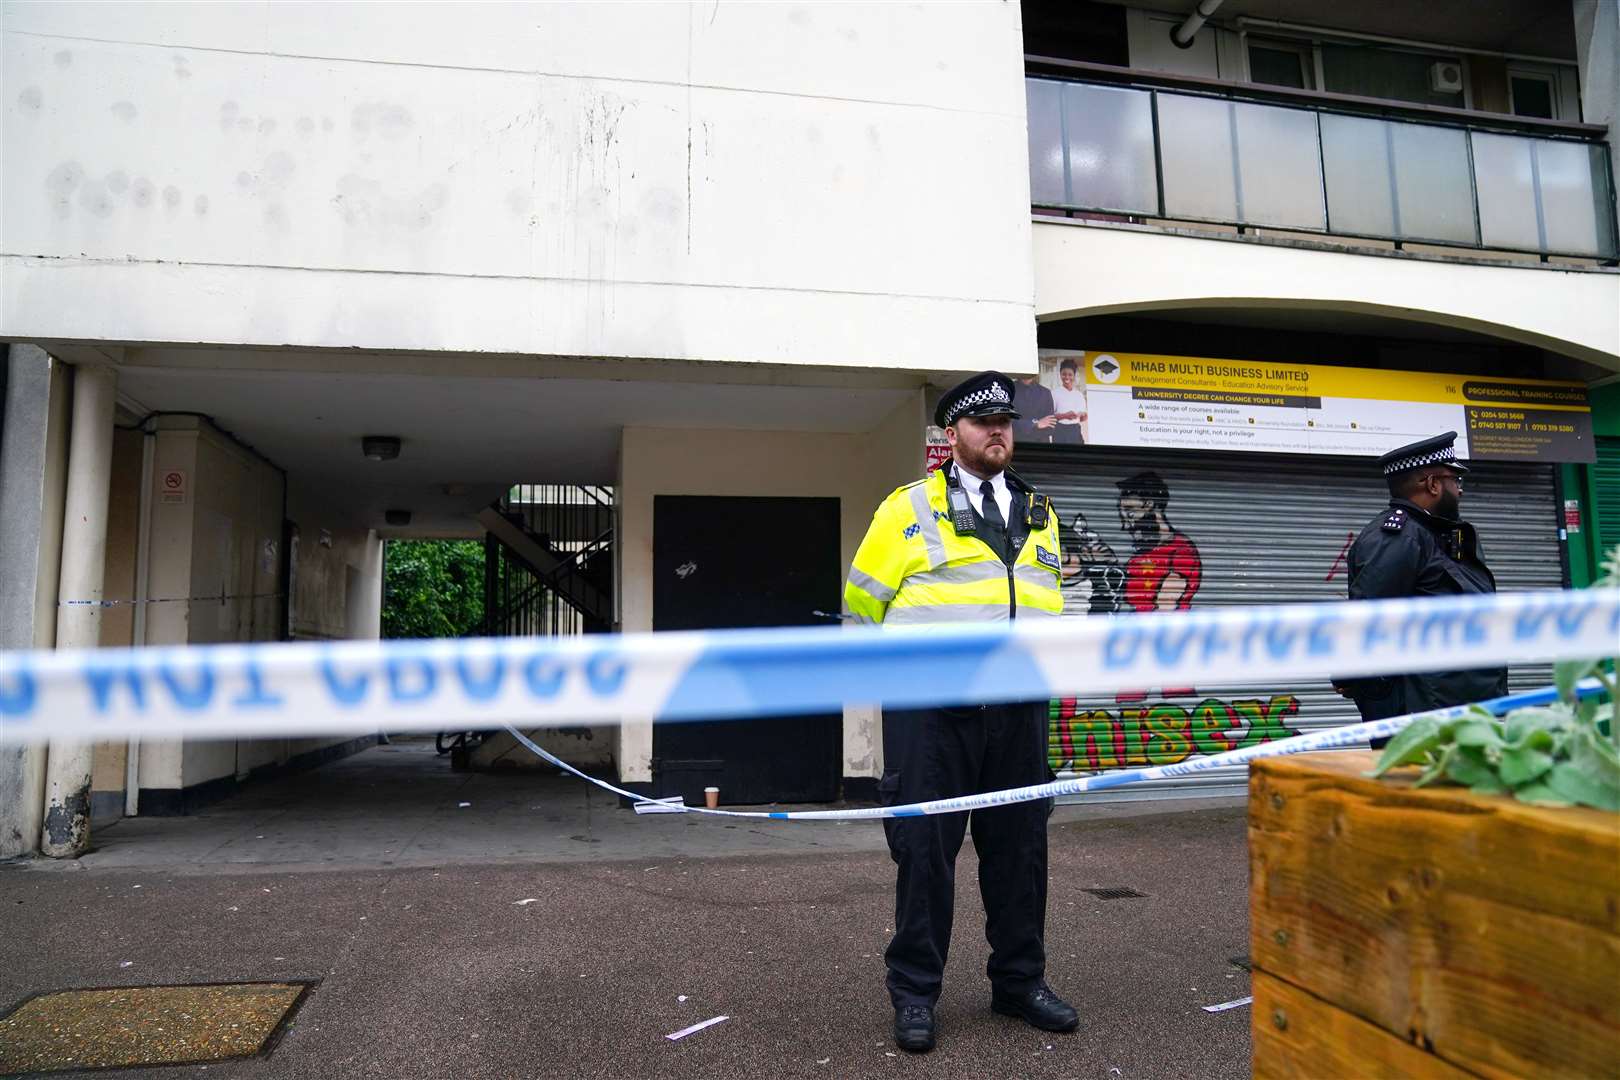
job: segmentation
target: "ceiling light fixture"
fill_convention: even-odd
[[[379,461],[391,460],[396,458],[400,455],[401,442],[400,438],[395,436],[368,435],[362,437],[362,453],[368,460]]]

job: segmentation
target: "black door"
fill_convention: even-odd
[[[834,612],[840,609],[841,575],[838,499],[826,498],[655,496],[654,507],[654,550],[653,627],[657,631],[825,624],[813,611]],[[733,804],[830,801],[836,797],[841,771],[841,715],[823,714],[743,720],[689,721],[656,724],[653,742],[654,786],[659,797],[681,794],[688,803],[702,803],[704,786],[719,786],[721,801]]]

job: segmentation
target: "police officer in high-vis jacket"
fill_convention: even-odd
[[[1455,458],[1456,432],[1448,432],[1398,448],[1378,461],[1392,496],[1387,509],[1363,528],[1348,552],[1348,593],[1351,600],[1495,593],[1495,578],[1484,562],[1475,527],[1458,516],[1466,467]],[[1504,667],[1337,680],[1341,692],[1353,698],[1364,721],[1484,700],[1507,693],[1507,673]]]
[[[1058,522],[1050,502],[1010,471],[1014,385],[1005,375],[985,371],[943,394],[934,417],[951,444],[952,458],[928,477],[894,491],[878,509],[853,562],[844,594],[849,611],[860,622],[915,626],[1057,617],[1063,608]],[[1073,1031],[1079,1016],[1044,982],[1048,803],[1039,801],[956,814],[885,819],[886,836],[898,869],[895,935],[885,954],[897,1045],[909,1051],[928,1051],[935,1043],[935,1015],[951,934],[956,856],[971,822],[990,949],[991,1009],[1049,1031]],[[1045,702],[884,711],[884,772],[879,791],[886,805],[902,804],[1041,783],[1048,779]]]

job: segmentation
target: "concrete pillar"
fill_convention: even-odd
[[[381,638],[381,607],[383,587],[384,542],[374,530],[369,530],[362,544],[361,565],[353,568],[355,573],[346,595],[345,637],[356,640],[373,640]]]
[[[1613,0],[1572,0],[1581,93],[1582,121],[1589,123],[1607,125],[1612,158],[1620,155],[1620,4]]]
[[[99,644],[100,603],[76,603],[103,599],[109,494],[114,427],[116,371],[108,366],[78,366],[75,372],[56,637],[57,649],[94,648]],[[75,857],[88,851],[93,744],[86,742],[52,739],[48,753],[41,851],[51,857]]]
[[[56,501],[49,493],[53,436],[66,434],[59,405],[68,397],[69,384],[62,370],[44,351],[32,345],[13,345],[0,358],[7,371],[0,406],[0,650],[48,646],[54,638],[54,618],[49,628],[37,627],[37,595],[42,577],[49,577],[54,601],[55,560],[60,554],[51,539],[52,531],[44,526],[47,507]],[[42,744],[7,744],[0,744],[0,859],[35,853],[42,824],[46,747]],[[53,416],[59,430],[52,432]]]

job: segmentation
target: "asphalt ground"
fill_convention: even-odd
[[[1200,1008],[1248,994],[1248,974],[1230,961],[1247,953],[1247,878],[1242,807],[1214,805],[1168,814],[1084,818],[1060,808],[1051,831],[1049,979],[1082,1013],[1079,1032],[1055,1037],[989,1012],[976,860],[969,840],[959,861],[957,918],[935,1052],[913,1057],[893,1048],[881,956],[892,926],[893,875],[887,855],[863,833],[835,850],[759,851],[741,830],[598,807],[601,835],[638,834],[641,845],[580,844],[468,860],[365,868],[299,859],[244,865],[159,858],[160,844],[140,866],[126,843],[124,862],[0,866],[0,1010],[48,989],[244,980],[320,979],[268,1059],[94,1074],[153,1077],[702,1077],[1235,1077],[1248,1075],[1250,1009],[1208,1014]],[[676,1042],[664,1035],[719,1014],[731,1019]],[[1101,901],[1084,889],[1131,888],[1144,897]],[[664,855],[649,829],[680,830]],[[556,828],[579,827],[566,813]]]

